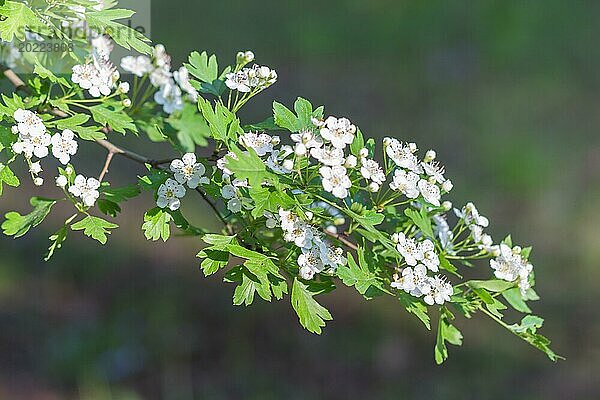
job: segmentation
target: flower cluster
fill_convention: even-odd
[[[518,285],[524,297],[526,292],[530,288],[529,277],[534,268],[522,254],[522,250],[518,245],[512,248],[505,244],[501,244],[499,247],[499,255],[494,259],[490,260],[490,266],[495,271],[494,273],[497,278],[511,282],[519,280]]]
[[[277,74],[275,70],[273,70],[266,66],[255,65],[249,68],[244,68],[240,71],[232,72],[227,74],[225,84],[229,89],[238,91],[242,93],[258,92],[263,90],[274,84],[277,80]]]
[[[417,264],[414,268],[410,267],[403,268],[401,276],[395,273],[391,286],[397,289],[402,290],[416,297],[422,297],[426,304],[431,305],[438,304],[440,305],[449,300],[453,293],[453,288],[451,284],[447,282],[443,276],[439,275],[433,277],[427,276],[427,268],[422,264]]]
[[[170,164],[170,169],[175,179],[169,178],[160,186],[157,192],[157,206],[161,208],[167,207],[173,211],[179,209],[181,204],[180,199],[184,197],[186,193],[186,189],[184,185],[191,189],[196,189],[199,185],[209,183],[209,179],[205,176],[206,168],[202,163],[197,162],[197,158],[195,154],[191,153],[187,153],[180,159],[173,160]]]
[[[39,160],[45,158],[49,153],[49,147],[51,146],[53,156],[65,165],[69,163],[72,156],[77,153],[78,145],[73,132],[67,129],[61,133],[57,133],[52,136],[48,133],[47,129],[42,120],[38,115],[31,111],[22,109],[18,109],[14,112],[13,117],[16,123],[12,128],[12,132],[19,137],[12,146],[12,150],[17,154],[23,154],[29,165],[31,174],[34,179],[34,183],[40,187],[43,183],[43,179],[38,176],[43,170],[39,161],[33,162],[32,159],[35,155]]]
[[[301,249],[301,253],[298,257],[297,261],[300,277],[307,280],[313,279],[316,274],[329,270],[333,271],[339,266],[345,265],[347,261],[343,254],[343,249],[334,246],[326,240],[318,229],[302,220],[292,212],[280,208],[278,215],[274,217],[279,219],[281,227],[284,232],[284,240],[294,244]]]
[[[96,179],[91,177],[86,179],[83,175],[77,175],[74,181],[74,184],[68,188],[69,193],[76,197],[80,198],[85,206],[89,207],[93,207],[99,196],[98,188],[100,187],[100,182]],[[60,179],[60,176],[57,180],[57,185],[65,187],[66,183],[65,179]],[[60,175],[64,178],[66,177]]]
[[[403,143],[393,138],[384,138],[384,145],[386,154],[394,163],[397,168],[395,169],[393,179],[390,185],[391,189],[400,192],[409,199],[416,199],[421,195],[426,202],[436,207],[440,207],[442,193],[447,193],[451,191],[453,187],[452,182],[444,177],[445,169],[442,165],[435,161],[436,153],[432,150],[428,151],[421,162],[415,154],[418,150],[414,143]]]
[[[126,71],[138,77],[148,76],[151,84],[159,90],[154,93],[154,99],[157,104],[162,105],[165,113],[171,114],[182,109],[184,104],[183,92],[185,92],[190,101],[196,102],[198,98],[198,93],[191,84],[188,70],[184,66],[175,72],[171,71],[171,58],[167,53],[163,45],[159,44],[154,47],[152,57],[143,55],[137,56],[127,56],[121,59],[121,67]]]
[[[73,66],[71,79],[73,83],[78,84],[82,89],[87,90],[90,95],[97,98],[102,96],[106,96],[110,95],[120,77],[119,73],[113,65],[106,59],[93,57],[93,60],[85,64],[80,64]]]
[[[493,251],[493,242],[492,237],[484,232],[484,228],[489,227],[489,221],[485,216],[481,215],[475,205],[471,202],[468,202],[461,210],[455,209],[454,211],[458,218],[459,218],[469,227],[473,241],[478,244],[480,249],[483,249],[489,252]]]

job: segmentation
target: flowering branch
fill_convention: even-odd
[[[198,235],[207,246],[198,253],[205,276],[226,268],[225,281],[236,284],[233,303],[250,305],[257,296],[267,301],[283,298],[291,289],[291,302],[303,327],[318,334],[332,315],[314,299],[342,284],[352,287],[367,300],[386,294],[398,298],[401,306],[431,328],[431,310],[439,312],[435,358],[439,364],[448,357],[446,343],[461,345],[463,336],[452,323],[456,313],[468,317],[480,311],[554,360],[560,358],[549,347],[550,341],[537,332],[544,320],[531,314],[527,301],[538,300],[529,249],[513,245],[510,235],[498,244],[484,231],[490,224],[471,202],[457,209],[445,198],[454,187],[432,149],[420,157],[416,144],[385,137],[381,149],[347,118],[327,117],[322,106],[316,108],[307,100],[298,98],[292,109],[274,101],[272,116],[259,123],[243,124],[236,113],[277,81],[277,73],[269,67],[251,64],[255,55],[249,51],[238,53],[234,64],[220,69],[215,55],[193,52],[187,64],[174,71],[164,45],[148,48],[144,37],[133,35],[126,44],[144,54],[124,57],[119,66],[133,77],[132,87],[123,79],[110,59],[114,42],[105,34],[85,45],[86,57],[73,66],[70,79],[56,76],[44,65],[36,64],[34,84],[28,86],[8,67],[1,72],[23,95],[4,96],[0,109],[0,153],[8,158],[0,166],[0,196],[3,184],[17,188],[21,182],[9,165],[22,158],[35,185],[44,185],[42,160],[50,154],[60,162],[56,184],[78,212],[53,236],[46,260],[65,242],[67,230],[79,231],[105,245],[115,224],[92,213],[96,210],[115,219],[121,210],[120,204],[149,190],[157,205],[144,213],[142,229],[148,240],[169,240],[172,225],[187,235]],[[108,134],[145,133],[152,141],[169,143],[182,157],[154,160],[111,143]],[[179,208],[189,190],[198,192],[224,225],[224,234],[211,234],[190,224]],[[8,212],[1,229],[8,236],[20,237],[41,223],[58,201],[33,198],[31,215]],[[76,173],[71,160],[85,141],[93,141],[108,152],[97,180]],[[118,188],[105,181],[116,155],[146,166],[149,170],[136,185]],[[482,271],[483,280],[463,280],[461,269],[486,258],[490,267]],[[113,31],[119,25],[101,11],[93,10],[99,32]],[[506,324],[502,311],[509,307],[525,315],[520,323]],[[211,157],[198,160],[195,148],[215,145]],[[15,55],[7,64],[20,62]],[[7,41],[0,25],[0,38]]]

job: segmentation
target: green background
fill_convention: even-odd
[[[600,393],[600,315],[597,304],[600,291],[600,147],[599,132],[600,2],[591,1],[339,1],[230,1],[198,2],[172,0],[153,3],[152,40],[166,45],[178,66],[192,49],[216,52],[221,60],[232,59],[238,50],[253,49],[259,62],[278,70],[279,81],[242,114],[249,122],[265,118],[274,98],[289,105],[297,95],[326,106],[327,114],[347,116],[370,136],[392,136],[417,142],[423,150],[434,147],[456,186],[451,197],[457,206],[471,200],[493,221],[490,231],[497,241],[510,232],[517,243],[534,246],[532,258],[537,274],[537,290],[543,299],[532,307],[547,319],[543,332],[567,360],[556,364],[482,316],[456,322],[466,337],[462,349],[451,348],[450,359],[440,368],[433,361],[434,333],[426,331],[391,298],[367,303],[346,287],[322,299],[335,316],[321,337],[302,331],[288,302],[269,304],[259,302],[247,309],[231,306],[232,289],[215,277],[204,280],[194,257],[200,246],[198,239],[180,238],[165,243],[146,243],[140,230],[142,210],[150,208],[150,198],[127,203],[118,229],[104,250],[76,234],[50,264],[41,261],[47,237],[58,225],[62,215],[54,215],[39,230],[18,241],[0,239],[0,398],[5,399],[472,399],[593,399]],[[84,173],[95,175],[105,156],[98,148],[82,149],[76,161]],[[108,179],[119,184],[131,183],[139,167],[118,159]],[[188,197],[183,209],[198,225],[202,220],[217,226],[200,200]],[[27,209],[22,193],[9,189],[0,202],[0,211]],[[130,146],[153,155],[165,154],[161,149],[130,139]]]

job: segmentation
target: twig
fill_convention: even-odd
[[[324,233],[329,236],[335,239],[336,239],[348,247],[354,250],[358,250],[359,246],[350,241],[348,237],[345,235],[341,234],[333,233],[327,230],[324,230]]]
[[[115,153],[111,151],[109,151],[107,155],[105,163],[103,168],[98,178],[99,182],[102,182],[106,174],[108,173],[109,167]]]

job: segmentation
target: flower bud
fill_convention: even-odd
[[[67,185],[68,181],[66,177],[62,175],[61,175],[56,178],[56,185],[59,187],[63,188]]]
[[[399,235],[398,233],[394,233],[391,237],[392,242],[394,243],[398,243],[399,241]]]
[[[294,163],[292,159],[288,159],[283,162],[283,168],[287,170],[293,170],[294,166]]]
[[[271,142],[271,144],[275,146],[279,145],[281,141],[279,136],[273,136]]]
[[[362,148],[359,152],[359,154],[361,158],[364,158],[368,157],[369,153],[368,149],[364,148]]]
[[[447,211],[451,210],[453,205],[452,202],[448,201],[444,201],[442,204],[442,208],[446,211]]]
[[[371,182],[368,186],[368,190],[373,193],[379,192],[380,186],[379,184],[375,182]]]
[[[445,180],[442,185],[442,189],[446,192],[450,192],[453,188],[453,184],[451,180]]]
[[[36,175],[42,172],[42,168],[40,162],[38,161],[39,162],[32,163],[29,170],[32,174]]]
[[[34,185],[38,186],[42,186],[44,182],[43,178],[39,177],[36,177],[33,182],[34,182]]]
[[[131,107],[132,103],[130,99],[128,98],[124,99],[123,99],[122,103],[124,107],[128,108]]]
[[[392,139],[388,137],[386,137],[383,139],[383,143],[384,147],[386,147],[390,145],[392,141]]]
[[[411,142],[411,143],[408,144],[409,148],[412,153],[416,153],[414,152],[418,151],[418,148],[416,144]]]
[[[14,125],[16,126],[12,126],[11,129],[12,133],[15,134],[19,134],[19,131],[18,126]]]
[[[254,61],[255,57],[254,53],[251,51],[246,51],[244,54],[244,58],[247,63]]]
[[[358,161],[356,157],[352,155],[351,155],[346,159],[345,166],[347,168],[353,168],[357,166]]]
[[[129,92],[130,88],[130,86],[128,82],[121,82],[118,87],[117,89],[118,93],[121,93],[126,94]]]
[[[300,267],[299,274],[302,279],[308,280],[312,280],[314,278],[315,272],[309,267],[306,266],[301,268]]]
[[[294,151],[295,154],[299,156],[303,156],[306,155],[307,151],[307,149],[305,145],[301,143],[297,143],[295,146]]]
[[[74,172],[73,168],[71,166],[67,166],[65,169],[65,172],[69,175],[73,174]]]
[[[346,222],[344,217],[335,217],[335,220],[334,218],[333,222],[335,226],[339,226],[345,224],[345,222]]]
[[[424,158],[424,162],[428,163],[436,159],[437,154],[436,153],[434,150],[428,150]]]
[[[307,218],[309,221],[313,219],[314,215],[313,212],[309,211],[308,210],[305,214]]]

